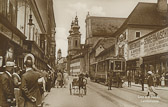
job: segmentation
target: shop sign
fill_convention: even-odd
[[[0,25],[0,33],[4,34],[4,35],[10,39],[12,38],[12,31],[8,29],[8,28],[1,24]]]
[[[141,39],[136,41],[129,44],[129,59],[135,59],[141,57],[157,54],[161,53],[168,52],[168,27],[166,28],[161,30],[157,32],[147,36]]]
[[[164,29],[150,35],[144,38],[144,56],[147,56],[161,53],[166,52],[168,52],[168,27]]]
[[[19,37],[15,34],[13,32],[13,38],[12,38],[14,42],[20,45],[20,39],[21,41],[20,37]]]
[[[129,45],[129,59],[134,59],[139,58],[140,54],[140,40],[137,41],[130,44]]]

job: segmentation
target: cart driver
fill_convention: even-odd
[[[79,86],[79,93],[80,95],[80,90],[82,87],[82,90],[84,85],[85,85],[84,81],[85,77],[84,79],[84,74],[82,73],[80,74],[79,75],[79,80],[78,78]]]

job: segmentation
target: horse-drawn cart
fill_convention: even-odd
[[[86,95],[87,90],[86,86],[87,82],[87,79],[84,78],[79,76],[79,78],[74,78],[72,82],[72,84],[71,82],[69,87],[70,91],[70,95],[74,94],[78,94],[76,93],[77,91],[79,95]],[[81,89],[82,89],[83,90],[81,90]],[[72,90],[73,90],[73,91],[72,92]],[[82,94],[81,92],[82,91]]]

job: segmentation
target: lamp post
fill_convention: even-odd
[[[29,29],[29,41],[31,38],[31,31],[32,25],[34,25],[32,21],[33,21],[31,11],[31,7],[30,9],[29,22],[28,21]]]

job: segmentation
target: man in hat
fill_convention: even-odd
[[[108,90],[111,90],[112,84],[112,80],[113,76],[112,78],[113,75],[111,70],[108,74]]]
[[[152,71],[148,71],[148,75],[149,75],[147,80],[148,88],[148,92],[147,96],[151,95],[150,94],[150,92],[153,92],[155,95],[156,97],[158,95],[155,91],[153,79],[152,75]]]
[[[32,66],[33,68],[33,65],[32,58],[30,57],[29,56],[25,62],[26,70],[26,71],[22,76],[21,87],[22,93],[23,91],[23,96],[25,99],[25,103],[24,107],[37,107],[40,103],[41,105],[41,96],[40,91],[38,85],[38,80],[40,77],[40,73],[33,70]]]
[[[7,61],[5,66],[6,68],[5,67],[5,72],[1,75],[0,80],[0,107],[6,107],[15,106],[15,102],[14,91],[14,85],[12,76],[13,72],[13,70],[15,63],[10,61]]]

